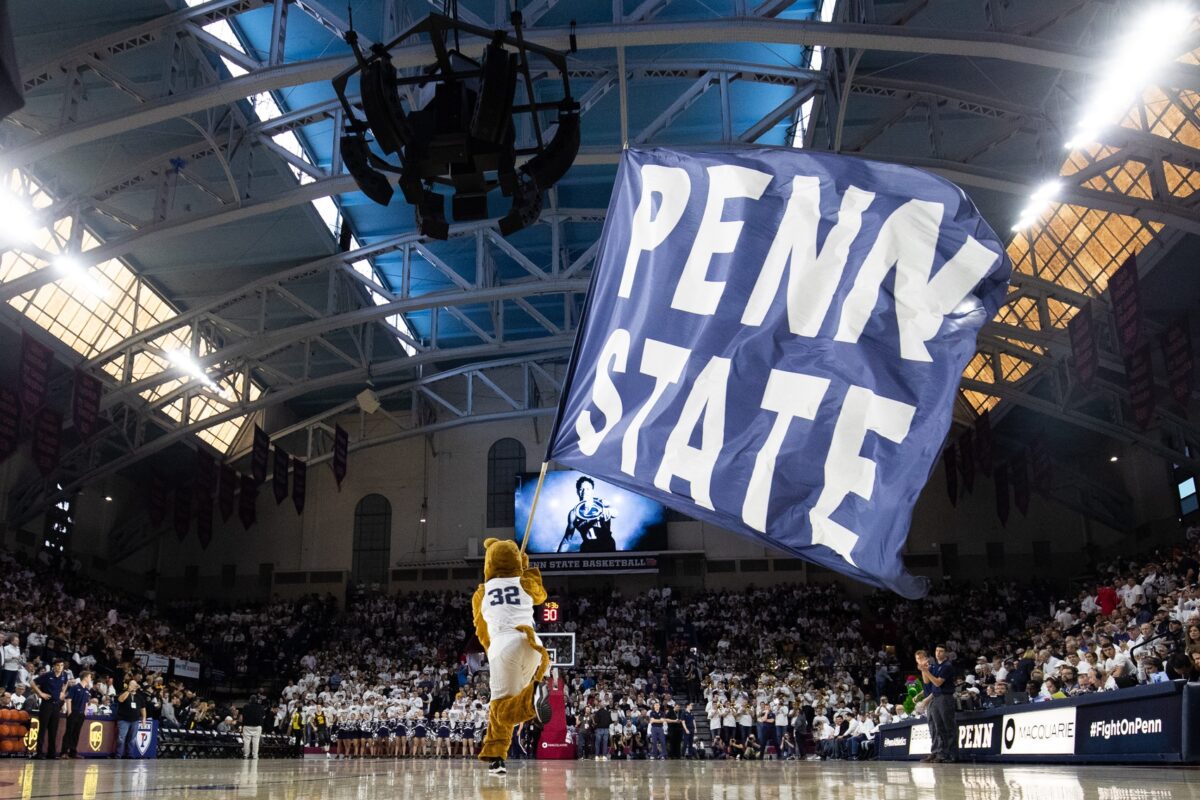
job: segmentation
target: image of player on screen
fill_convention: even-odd
[[[617,513],[601,499],[594,496],[595,484],[591,477],[583,476],[576,481],[576,493],[580,502],[569,511],[566,530],[556,552],[562,553],[564,546],[573,545],[572,539],[578,535],[580,541],[578,552],[588,553],[603,552],[615,552],[616,544],[612,534],[612,520]]]

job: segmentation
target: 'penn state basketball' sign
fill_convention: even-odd
[[[914,169],[825,154],[780,149],[707,153],[629,150],[621,161],[548,457],[861,580],[913,597],[924,594],[927,584],[904,571],[901,554],[912,511],[948,430],[958,377],[975,350],[975,335],[1002,303],[1011,269],[1001,243],[960,189],[944,180]]]

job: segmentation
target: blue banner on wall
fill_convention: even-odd
[[[946,435],[961,371],[975,351],[975,335],[1003,301],[1010,269],[1002,244],[961,190],[943,179],[909,168],[786,148],[711,153],[628,150],[621,161],[548,457],[809,560],[910,597],[924,595],[927,583],[906,573],[900,559],[912,510]]]

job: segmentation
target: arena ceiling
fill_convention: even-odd
[[[65,492],[179,446],[210,447],[230,461],[245,455],[252,421],[311,463],[329,458],[334,417],[357,409],[354,396],[371,385],[391,426],[353,431],[354,449],[472,422],[552,415],[622,146],[762,145],[830,150],[927,168],[961,184],[1009,244],[1015,270],[1009,302],[986,328],[963,380],[955,419],[965,425],[983,410],[1023,409],[1187,463],[1200,437],[1183,416],[1159,409],[1158,430],[1141,434],[1126,422],[1123,367],[1107,335],[1100,382],[1090,393],[1071,383],[1065,325],[1082,304],[1093,299],[1107,328],[1106,279],[1135,253],[1157,319],[1197,299],[1187,274],[1188,237],[1200,232],[1200,72],[1194,23],[1120,121],[1065,149],[1097,88],[1138,63],[1117,45],[1141,2],[1047,0],[521,0],[528,38],[565,51],[574,22],[578,51],[569,57],[571,86],[583,105],[583,145],[578,161],[549,197],[539,223],[506,239],[489,224],[455,225],[446,243],[421,238],[400,196],[386,209],[368,202],[342,168],[333,136],[343,122],[329,80],[349,64],[347,9],[330,0],[14,0],[10,6],[28,105],[0,125],[1,210],[9,223],[31,213],[32,238],[5,251],[0,268],[4,320],[55,345],[63,362],[103,377],[106,430],[91,445],[74,444],[52,482],[30,479],[12,498],[10,518],[32,513],[57,483]],[[440,0],[352,0],[353,23],[367,43],[387,40],[444,3]],[[508,0],[458,0],[460,17],[485,27],[508,27]],[[414,69],[432,60],[428,46],[411,45],[396,52],[397,66]],[[535,62],[538,90],[560,76]]]

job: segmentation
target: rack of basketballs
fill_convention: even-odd
[[[28,712],[10,709],[2,709],[0,713],[0,756],[27,756],[29,751],[28,747],[30,723],[31,718]]]

